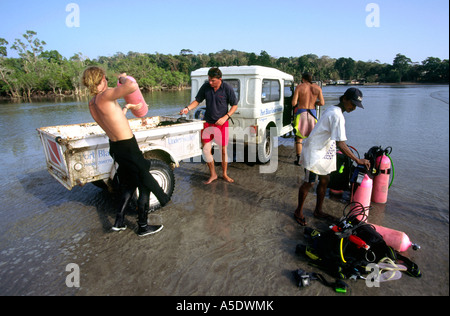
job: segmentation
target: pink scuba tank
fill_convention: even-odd
[[[352,197],[351,202],[357,202],[361,204],[364,208],[365,214],[365,218],[361,215],[357,216],[358,221],[367,221],[367,218],[369,214],[369,209],[371,200],[373,180],[366,174],[365,174],[363,179],[361,183],[357,188],[355,192]],[[355,203],[356,206],[360,204]]]
[[[378,233],[382,236],[385,241],[387,245],[400,252],[405,252],[408,248],[412,246],[415,251],[421,247],[416,244],[413,244],[410,240],[406,233],[396,230],[374,224],[370,224],[375,228]]]
[[[125,100],[127,104],[137,104],[141,103],[142,105],[139,109],[131,110],[134,116],[139,117],[143,117],[147,114],[148,110],[148,105],[147,105],[139,88],[137,90],[130,94],[124,97]],[[137,82],[136,81],[133,77],[129,76],[125,77],[133,82]],[[121,85],[118,81],[117,86]]]
[[[386,203],[388,194],[389,183],[391,170],[391,163],[389,158],[384,154],[376,158],[376,166],[378,166],[379,172],[374,178],[373,183],[372,197],[372,201],[376,203]]]

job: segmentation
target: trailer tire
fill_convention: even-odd
[[[174,191],[175,185],[175,178],[174,173],[171,167],[165,162],[161,160],[155,159],[147,159],[150,163],[150,173],[155,179],[159,184],[166,194],[170,197],[172,196]],[[150,209],[153,210],[159,209],[161,207],[159,202],[156,197],[152,192],[150,195]]]
[[[173,195],[175,184],[175,178],[173,170],[170,165],[163,161],[158,159],[147,159],[150,163],[150,169],[149,171],[162,188],[165,193],[170,197]],[[108,189],[109,192],[120,194],[120,190],[118,181],[116,173],[113,180],[106,183],[102,180],[91,182],[96,186],[103,189]],[[156,210],[161,208],[159,201],[152,192],[149,199],[149,206],[152,211]],[[139,196],[139,191],[140,190],[136,189],[135,197],[133,199],[134,203],[136,203],[135,199],[136,200]]]
[[[271,159],[273,154],[273,150],[274,142],[272,137],[270,133],[270,129],[266,129],[265,134],[264,132],[263,140],[257,147],[257,154],[258,162],[263,164],[268,163]]]

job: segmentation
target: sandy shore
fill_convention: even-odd
[[[81,287],[73,290],[72,295],[145,295],[168,296],[269,296],[340,295],[316,281],[308,288],[298,289],[291,272],[300,268],[310,272],[323,272],[309,265],[305,258],[295,254],[296,245],[303,240],[303,229],[293,219],[298,189],[303,177],[303,169],[293,164],[294,156],[293,147],[279,146],[279,169],[273,174],[259,174],[259,165],[248,165],[244,163],[231,163],[229,173],[236,181],[233,185],[219,179],[207,187],[202,183],[208,175],[206,165],[199,163],[185,163],[176,170],[176,189],[170,206],[149,215],[150,223],[162,223],[165,227],[161,233],[146,237],[138,237],[135,232],[136,225],[135,212],[127,216],[129,229],[119,233],[110,232],[115,213],[110,204],[102,208],[97,207],[97,216],[92,216],[92,229],[76,245],[71,247],[66,259],[79,264],[81,271]],[[368,288],[363,280],[348,281],[350,288],[348,295],[448,295],[448,269],[445,278],[431,282],[404,276],[400,280],[384,283],[378,288]],[[313,218],[312,213],[315,203],[315,194],[310,194],[306,204],[305,213],[312,228],[327,229],[328,223]],[[336,200],[326,198],[323,209],[336,216],[341,216],[345,204]],[[373,209],[373,216],[383,217],[389,206]],[[414,252],[412,259],[421,266],[420,252]]]

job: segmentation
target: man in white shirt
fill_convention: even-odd
[[[342,112],[352,112],[357,107],[364,108],[361,102],[363,96],[361,91],[356,88],[349,88],[340,99],[340,103],[327,109],[323,114],[304,144],[302,153],[301,162],[305,169],[305,179],[299,190],[298,199],[298,205],[294,215],[295,220],[302,226],[307,226],[306,220],[303,214],[303,206],[309,191],[316,180],[316,174],[319,178],[319,183],[317,187],[317,201],[314,213],[315,217],[329,220],[333,220],[333,217],[323,212],[322,207],[326,191],[330,178],[329,174],[336,170],[336,148],[340,149],[342,153],[360,165],[365,165],[368,169],[371,163],[365,159],[360,159],[356,157],[346,144],[345,119]]]

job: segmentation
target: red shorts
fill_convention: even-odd
[[[227,120],[224,125],[221,126],[216,124],[204,123],[204,128],[202,131],[202,140],[203,144],[211,142],[213,139],[219,146],[223,147],[228,145],[229,137],[229,133],[228,129],[229,125]]]

